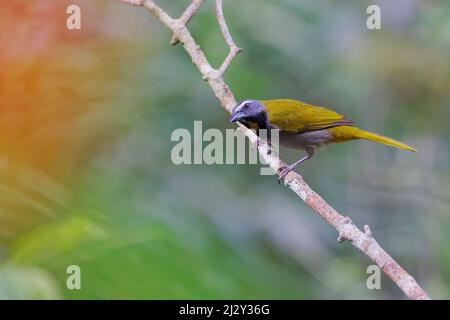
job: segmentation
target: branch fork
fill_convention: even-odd
[[[186,9],[181,16],[177,19],[178,23],[183,24],[181,25],[187,26],[189,22],[198,12],[203,4],[205,0],[193,0],[192,2]],[[170,44],[174,46],[178,44],[180,42],[176,35],[177,34],[174,34],[171,39]]]
[[[364,232],[358,229],[351,219],[340,214],[332,207],[306,183],[301,175],[293,171],[284,177],[284,184],[300,197],[304,202],[324,220],[338,231],[340,242],[346,240],[365,254],[382,269],[385,274],[403,291],[408,298],[418,300],[431,299],[428,295],[420,286],[413,277],[408,274],[376,241],[367,225],[364,226]],[[235,43],[230,33],[224,17],[222,0],[216,0],[216,15],[221,31],[230,50],[219,69],[213,68],[187,28],[189,22],[200,9],[205,0],[193,0],[178,20],[171,17],[152,0],[118,0],[124,3],[136,6],[142,6],[146,8],[168,28],[173,34],[171,44],[182,43],[186,51],[201,74],[203,79],[207,81],[222,107],[231,113],[232,108],[237,104],[233,94],[223,79],[223,75],[241,49]],[[272,169],[280,175],[279,169],[286,165],[266,141],[259,139],[253,131],[238,123],[238,128],[252,143],[256,145],[261,156]]]
[[[222,76],[231,64],[234,59],[242,50],[242,48],[238,47],[234,41],[226,22],[223,11],[223,0],[216,0],[215,3],[216,16],[223,36],[229,48],[229,52],[222,64],[217,70],[217,74],[213,76]],[[176,19],[176,22],[186,27],[189,22],[198,12],[203,4],[205,0],[193,0],[192,2],[178,19]],[[170,44],[174,46],[181,42],[176,35],[176,33],[174,33],[171,39]],[[210,79],[210,76],[205,77]]]

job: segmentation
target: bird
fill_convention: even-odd
[[[237,103],[232,110],[230,122],[238,122],[251,129],[256,129],[257,133],[262,129],[279,131],[279,141],[282,146],[293,149],[300,149],[305,151],[305,155],[300,158],[292,164],[282,169],[279,175],[279,182],[298,166],[314,156],[316,149],[326,144],[347,142],[353,140],[362,139],[413,152],[418,152],[415,148],[388,137],[384,136],[361,129],[355,126],[353,121],[334,111],[325,107],[310,104],[292,99],[257,100],[253,99],[245,99]]]

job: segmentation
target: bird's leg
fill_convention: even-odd
[[[260,139],[259,129],[257,129],[255,133],[256,133],[257,138],[256,142],[252,143],[252,148],[254,149],[258,149],[260,144],[260,141],[261,137]]]
[[[261,138],[261,130],[266,130],[267,134],[262,136],[266,139],[264,139],[269,146],[269,148],[266,153],[270,155],[272,152],[271,147],[272,149],[272,140],[271,129],[256,129],[256,134],[258,137],[258,138],[255,143],[254,141],[252,144],[252,148],[255,149],[259,148],[260,143],[261,145],[261,140],[264,138]]]
[[[261,141],[260,130],[262,129],[257,129],[256,132],[257,138],[256,142],[252,143],[252,147],[253,149],[257,149],[260,145]],[[271,141],[271,130],[269,129],[264,129],[262,130],[267,130],[267,139],[266,141],[270,147],[272,146]],[[269,147],[268,154],[272,153],[271,152],[271,149]]]
[[[309,159],[314,155],[314,151],[315,151],[313,147],[307,147],[306,149],[305,147],[306,155],[301,158],[297,161],[283,169],[278,180],[278,183],[280,183],[282,179],[284,179],[287,174],[293,170],[299,165],[305,161]]]

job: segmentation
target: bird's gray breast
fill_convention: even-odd
[[[318,147],[319,146],[324,145],[329,143],[331,139],[331,134],[326,128],[321,130],[317,130],[306,132],[297,133],[293,133],[281,131],[279,134],[280,144],[285,147],[289,148],[298,149],[305,149],[305,147],[312,146]]]

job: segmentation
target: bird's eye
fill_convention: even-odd
[[[243,109],[248,109],[249,108],[249,104],[245,104],[243,107]]]

